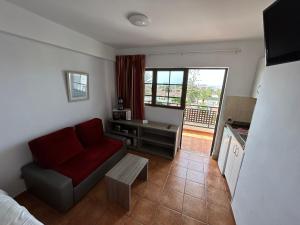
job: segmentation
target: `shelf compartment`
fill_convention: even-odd
[[[163,145],[169,146],[171,147],[175,145],[175,141],[174,138],[170,137],[162,136],[156,134],[150,133],[146,133],[144,132],[141,138],[142,140],[146,140],[147,141],[152,142]]]
[[[138,151],[140,149],[136,146],[130,145],[127,145],[127,148]]]
[[[110,132],[114,134],[115,134],[127,137],[134,138],[139,138],[135,135],[130,133],[127,133],[119,131],[111,130]]]
[[[168,131],[155,129],[151,128],[144,128],[144,126],[141,130],[142,134],[146,133],[147,134],[159,135],[161,137],[172,138],[174,139],[176,135],[176,133]]]
[[[165,158],[172,159],[173,157],[173,149],[169,147],[162,146],[158,144],[154,144],[150,142],[146,141],[142,141],[142,143],[140,149],[142,151],[147,153],[161,156]]]
[[[167,129],[168,125],[166,124],[151,122],[147,124],[143,124],[139,121],[119,121],[109,120],[109,130],[111,133],[125,137],[129,139],[137,139],[137,146],[133,146],[127,145],[128,149],[132,149],[133,150],[151,154],[161,156],[168,159],[173,159],[177,151],[178,127],[174,126],[174,125]],[[121,131],[123,130],[128,130],[128,134]]]

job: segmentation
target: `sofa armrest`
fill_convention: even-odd
[[[125,146],[126,144],[126,138],[121,136],[116,135],[108,133],[104,133],[104,136],[114,139],[122,141],[124,144]]]
[[[52,206],[60,211],[65,211],[72,207],[74,201],[73,198],[73,185],[71,179],[53,170],[48,169],[44,169],[40,167],[34,163],[30,163],[22,167],[21,171],[27,187],[31,192],[39,197]]]

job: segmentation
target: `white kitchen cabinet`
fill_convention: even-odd
[[[225,175],[230,192],[233,198],[234,194],[239,175],[240,170],[242,163],[244,155],[244,150],[235,138],[236,137],[232,137],[232,138],[228,154],[228,156],[225,171]]]
[[[224,127],[223,135],[220,150],[218,160],[218,165],[222,175],[224,175],[225,169],[226,166],[229,149],[232,136],[232,135],[228,127]]]
[[[231,176],[232,171],[235,157],[235,153],[234,153],[236,146],[236,140],[233,138],[231,142],[231,144],[229,148],[228,154],[227,161],[225,169],[225,174],[224,172],[228,186],[230,186]]]

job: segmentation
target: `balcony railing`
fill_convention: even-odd
[[[188,105],[190,106],[186,106],[184,114],[184,124],[186,125],[198,127],[213,129],[215,128],[217,116],[218,114],[218,107],[202,106],[201,107],[194,105]]]

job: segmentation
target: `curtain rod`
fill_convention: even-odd
[[[181,55],[198,54],[206,54],[223,53],[229,53],[237,54],[242,52],[242,50],[238,48],[234,49],[228,49],[210,50],[193,51],[179,52],[164,52],[150,53],[145,55],[147,56],[164,55]]]

